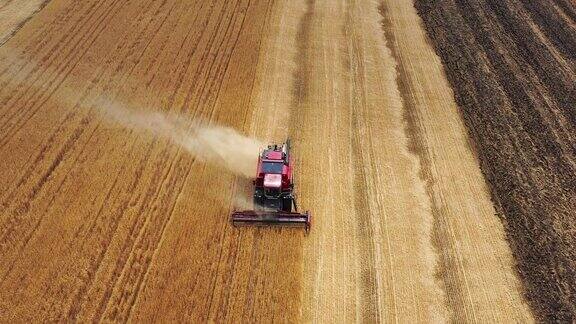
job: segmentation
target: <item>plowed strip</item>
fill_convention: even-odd
[[[530,304],[542,320],[554,322],[572,322],[576,317],[576,163],[576,56],[576,30],[573,1],[492,1],[445,1],[432,3],[418,0],[418,8],[434,45],[442,58],[467,126],[477,148],[483,171],[489,182],[493,199],[501,216]]]

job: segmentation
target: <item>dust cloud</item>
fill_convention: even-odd
[[[195,118],[172,112],[161,112],[153,107],[138,106],[113,98],[102,89],[94,88],[96,93],[93,97],[89,95],[78,101],[78,89],[63,84],[51,100],[57,103],[56,107],[75,106],[81,111],[93,113],[95,117],[110,125],[146,134],[153,138],[163,138],[198,160],[241,178],[236,180],[244,183],[255,176],[259,151],[264,145],[261,141],[242,135],[232,128],[209,124],[206,120]],[[41,82],[27,80],[25,71],[42,68],[47,75],[58,74],[52,69],[27,58],[9,54],[5,56],[0,56],[0,66],[11,76],[10,80],[4,80],[0,74],[0,84],[39,90]],[[253,202],[249,193],[251,190],[247,187],[236,191],[232,198],[223,191],[211,195],[221,205],[231,205],[238,209],[253,209]],[[72,80],[67,84],[86,84],[88,81],[78,76],[68,76]],[[127,80],[134,88],[140,84],[135,80]]]
[[[108,122],[118,124],[125,128],[148,133],[152,136],[167,139],[191,155],[205,163],[224,169],[233,174],[245,178],[244,180],[238,180],[242,183],[255,176],[259,151],[263,144],[257,140],[243,135],[231,128],[214,125],[209,125],[198,119],[190,119],[183,115],[155,112],[144,112],[133,109],[129,110],[117,102],[104,101],[97,104],[97,110]],[[241,189],[234,194],[231,203],[235,209],[245,210],[254,208],[253,202],[247,191]],[[230,203],[229,198],[223,191],[212,196],[221,204],[225,205]]]
[[[185,116],[172,113],[149,112],[132,109],[128,109],[122,104],[101,98],[95,108],[107,121],[135,131],[145,132],[153,136],[166,139],[183,149],[188,153],[203,162],[223,168],[233,174],[247,178],[253,178],[256,172],[257,160],[260,148],[264,146],[260,141],[243,135],[231,128],[214,125],[209,125],[200,119],[190,119]]]
[[[211,125],[204,120],[198,118],[194,119],[184,115],[171,112],[159,112],[150,107],[137,107],[112,98],[102,93],[92,99],[84,100],[78,107],[93,111],[106,122],[139,132],[144,132],[154,137],[165,138],[202,162],[220,167],[235,175],[247,178],[253,178],[256,172],[258,154],[264,144],[257,140],[243,135],[231,128],[215,125]],[[56,72],[28,58],[23,58],[17,55],[7,55],[0,58],[1,65],[13,76],[10,82],[20,86],[25,86],[31,88],[38,86],[24,78],[24,74],[17,71],[41,68],[48,74],[56,74]],[[72,105],[77,104],[77,90],[63,85],[52,99],[64,105]],[[85,79],[69,77],[73,84],[79,84],[88,83]],[[128,80],[135,88],[139,83],[133,80]],[[18,52],[14,50],[8,52]]]

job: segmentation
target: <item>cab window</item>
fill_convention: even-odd
[[[262,165],[262,172],[268,174],[281,174],[283,169],[283,163],[279,162],[280,163],[268,162],[264,162]]]

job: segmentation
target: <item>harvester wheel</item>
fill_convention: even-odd
[[[255,210],[259,210],[263,208],[264,204],[263,203],[263,199],[259,197],[254,197],[253,202],[253,207]]]
[[[283,200],[282,198],[282,210],[285,212],[291,212],[292,210],[292,199],[288,198],[284,198]]]

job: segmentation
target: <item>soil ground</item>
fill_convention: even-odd
[[[145,321],[149,320],[228,321],[470,321],[532,321],[506,240],[449,83],[411,1],[193,1],[90,1],[52,0],[17,26],[0,49],[0,318],[27,320],[70,320]],[[299,206],[313,212],[313,228],[308,236],[298,229],[232,227],[227,220],[236,195],[250,191],[249,182],[201,160],[165,139],[108,123],[101,113],[103,98],[133,112],[151,111],[201,120],[209,124],[228,126],[266,142],[293,139]]]
[[[493,198],[504,223],[529,300],[541,319],[548,322],[572,322],[576,319],[576,182],[576,6],[570,0],[542,1],[483,1],[443,1],[432,4],[427,1],[417,1],[419,10],[423,17],[433,42],[445,64],[448,76],[478,152],[483,170],[490,185]]]

